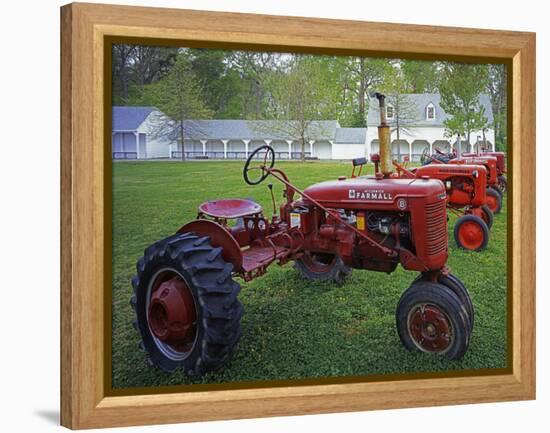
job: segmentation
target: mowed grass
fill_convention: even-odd
[[[505,368],[507,355],[506,318],[506,207],[496,216],[488,248],[480,253],[458,250],[452,237],[454,217],[449,221],[450,253],[449,266],[468,288],[475,307],[475,326],[469,350],[461,361],[449,361],[441,357],[409,352],[402,346],[395,329],[395,307],[400,296],[417,274],[399,268],[392,275],[356,269],[344,286],[302,280],[291,264],[280,267],[274,264],[265,276],[248,283],[238,280],[242,287],[240,298],[245,310],[242,325],[243,334],[235,356],[223,370],[200,378],[188,378],[179,371],[168,374],[147,365],[146,354],[138,349],[139,336],[132,326],[133,312],[128,302],[132,293],[131,279],[135,272],[135,263],[148,245],[172,234],[184,223],[195,218],[198,204],[215,198],[250,197],[263,205],[266,214],[271,215],[270,198],[266,182],[255,187],[249,186],[242,179],[242,162],[122,162],[113,164],[113,262],[112,381],[114,387],[138,387],[195,383],[222,383],[246,381],[294,379],[491,368]],[[303,188],[313,183],[350,174],[351,165],[337,162],[288,163],[277,163],[298,187]],[[281,201],[282,186],[275,184],[276,200]]]

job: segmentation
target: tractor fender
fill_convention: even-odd
[[[243,262],[243,255],[238,243],[229,231],[220,224],[210,220],[202,219],[197,219],[182,226],[177,232],[182,233],[192,232],[201,236],[208,236],[212,246],[222,248],[222,256],[225,261],[233,264],[234,270],[238,272],[241,271]]]

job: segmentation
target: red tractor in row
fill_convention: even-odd
[[[381,107],[381,123],[379,127],[381,171],[373,176],[345,178],[315,184],[302,191],[293,185],[283,171],[275,167],[275,153],[269,145],[258,148],[247,159],[243,172],[245,183],[256,185],[270,177],[282,182],[284,190],[278,213],[269,218],[256,202],[242,199],[224,199],[209,201],[200,205],[196,219],[183,225],[176,233],[149,246],[137,263],[137,274],[132,281],[133,291],[130,303],[136,314],[134,325],[141,337],[140,346],[146,351],[151,364],[167,371],[182,369],[189,375],[201,375],[218,369],[227,363],[235,349],[241,333],[240,321],[244,310],[238,298],[240,287],[235,278],[247,281],[262,276],[272,264],[283,265],[292,261],[305,279],[340,282],[354,269],[391,273],[398,265],[416,274],[396,305],[396,332],[406,348],[444,356],[452,360],[461,359],[468,349],[474,321],[473,305],[465,285],[447,268],[448,250],[446,205],[447,197],[445,186],[440,180],[427,178],[394,178],[390,152],[390,130],[385,118],[384,95],[377,94]]]
[[[500,213],[502,208],[503,192],[499,184],[499,179],[497,165],[497,158],[493,156],[480,156],[468,154],[460,158],[456,157],[453,153],[444,153],[436,148],[436,154],[425,157],[423,165],[435,164],[472,165],[481,165],[485,166],[487,179],[486,204],[494,214]]]
[[[477,251],[485,249],[489,240],[489,231],[492,226],[494,217],[493,213],[487,204],[487,174],[484,165],[469,165],[435,164],[411,168],[410,170],[397,163],[393,162],[397,169],[398,176],[408,178],[429,178],[441,180],[444,184],[447,196],[447,209],[458,217],[454,227],[454,236],[456,244],[460,247],[468,250]]]
[[[496,159],[497,182],[500,189],[503,193],[507,191],[507,180],[506,176],[507,170],[506,160],[506,156],[505,152],[481,152],[479,153],[462,153],[463,157],[495,157]]]

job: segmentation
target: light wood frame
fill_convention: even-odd
[[[83,428],[335,412],[530,399],[535,399],[535,35],[530,33],[316,19],[88,4],[71,4],[61,8],[61,95],[62,99],[61,134],[61,424],[71,428]],[[398,57],[462,59],[466,61],[494,59],[508,64],[510,70],[509,139],[511,155],[509,243],[514,248],[508,262],[512,345],[510,372],[505,374],[304,386],[296,386],[124,396],[107,396],[104,379],[104,348],[111,342],[104,339],[105,313],[104,276],[111,266],[104,261],[105,217],[110,214],[110,203],[105,202],[104,91],[104,41],[107,36],[122,36],[170,41],[219,42],[227,45],[311,52],[339,51],[359,54]]]

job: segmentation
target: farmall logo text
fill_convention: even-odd
[[[349,196],[348,194],[349,199],[362,200],[372,200],[393,201],[393,195],[382,190],[365,190],[361,191],[353,189],[349,189]]]

